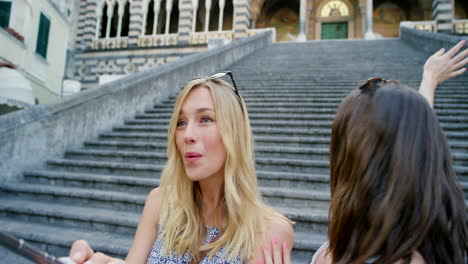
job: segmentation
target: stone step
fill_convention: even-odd
[[[321,174],[325,174],[329,173],[329,164],[328,160],[320,160],[298,159],[276,158],[271,157],[267,158],[256,157],[256,168],[259,170],[268,170],[266,169],[274,170],[280,172],[293,172],[306,173]]]
[[[105,174],[97,174],[78,172],[73,172],[49,170],[35,170],[33,171],[27,171],[23,173],[24,178],[28,183],[49,185],[63,187],[72,187],[88,189],[93,189],[115,191],[119,191],[139,194],[144,193],[148,193],[155,187],[159,186],[160,182],[159,178],[148,178],[136,176],[124,176]]]
[[[147,151],[166,151],[167,142],[136,142],[132,141],[112,140],[89,140],[84,142],[84,147],[86,148],[114,150],[120,150]]]
[[[97,209],[93,207],[89,207],[78,205],[63,204],[59,202],[43,202],[45,201],[19,199],[15,198],[0,198],[0,217],[10,219],[14,219],[34,223],[39,223],[57,226],[62,226],[66,228],[79,228],[84,230],[97,231],[108,233],[134,236],[141,213],[130,212],[123,210],[115,210],[104,208]]]
[[[65,153],[65,159],[83,160],[106,161],[126,163],[153,164],[164,164],[167,160],[167,156],[165,152],[130,151],[118,150],[107,150],[84,149],[80,150],[67,150]]]
[[[24,199],[39,201],[58,203],[62,203],[70,205],[81,206],[85,206],[97,208],[103,208],[117,210],[123,210],[130,212],[141,213],[146,198],[146,194],[134,194],[130,193],[105,190],[91,189],[86,189],[79,187],[65,187],[57,188],[57,186],[33,183],[25,183],[6,183],[0,186],[1,197],[7,198]]]
[[[330,188],[330,183],[329,174],[325,173],[321,174],[304,173],[294,172],[284,172],[268,170],[257,170],[257,177],[260,187],[282,187],[290,189],[303,190],[314,190],[325,191],[329,192]]]
[[[128,163],[105,161],[84,160],[68,159],[52,159],[46,161],[47,168],[51,169],[55,169],[63,171],[74,172],[81,172],[103,174],[108,174],[124,176],[139,176],[153,178],[158,178],[164,167],[163,165],[150,164]]]
[[[328,240],[326,234],[319,232],[295,232],[295,240],[292,258],[292,263],[296,264],[308,264],[312,259],[312,257],[319,248],[324,243]],[[294,260],[295,258],[298,259],[296,263]]]
[[[307,208],[298,208],[282,207],[278,207],[274,209],[276,209],[287,217],[294,222],[293,228],[295,232],[305,232],[309,231],[318,232],[325,234],[327,234],[328,228],[328,208],[324,209],[319,208],[315,209]]]
[[[56,256],[67,256],[69,252],[70,248],[74,241],[81,239],[88,241],[95,251],[103,252],[112,256],[123,258],[127,253],[134,237],[126,235],[121,235],[99,231],[92,231],[76,228],[66,228],[59,226],[27,222],[10,219],[0,218],[0,230],[6,232],[19,238],[23,238],[34,246],[39,249],[46,250]]]
[[[288,188],[272,187],[265,187],[261,186],[260,190],[266,203],[274,207],[286,207],[303,209],[304,208],[315,208],[328,209],[330,201],[330,192],[321,190],[300,190]]]

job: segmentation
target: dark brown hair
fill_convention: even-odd
[[[426,101],[417,91],[401,84],[381,82],[365,89],[356,89],[341,103],[332,126],[330,150],[331,188],[330,224],[328,233],[330,242],[329,249],[334,263],[363,263],[371,257],[378,257],[377,263],[393,263],[399,260],[409,263],[413,252],[418,251],[424,258],[427,263],[464,263],[468,248],[468,212],[464,202],[464,196],[453,168],[451,156],[447,141],[434,112]]]

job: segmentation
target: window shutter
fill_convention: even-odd
[[[47,54],[48,40],[49,39],[50,23],[49,19],[44,15],[41,12],[39,27],[37,42],[36,48],[36,52],[43,57],[46,58]]]
[[[9,26],[9,22],[11,9],[11,2],[0,1],[0,27],[7,27]]]

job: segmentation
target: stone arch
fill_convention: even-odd
[[[270,1],[266,1],[258,2],[257,4],[262,3],[258,16],[255,22],[255,27],[260,28],[272,27],[276,28],[277,41],[295,41],[299,33],[299,16],[300,0],[291,1],[285,0],[274,0]]]
[[[387,1],[382,3],[374,8],[373,15],[373,31],[385,37],[398,37],[399,31],[400,22],[408,20],[408,13],[398,5],[392,1]]]
[[[123,3],[123,8],[122,25],[120,34],[122,37],[126,37],[129,35],[130,21],[130,16],[131,2],[132,1],[128,0]]]
[[[468,19],[468,2],[465,0],[455,0],[454,11],[454,18],[457,19]]]
[[[323,1],[317,5],[317,8],[313,10],[315,10],[314,15],[316,19],[315,28],[315,39],[322,39],[323,32],[322,31],[327,25],[335,24],[339,27],[346,27],[347,33],[347,38],[354,38],[355,34],[354,30],[355,24],[354,17],[355,19],[355,11],[352,3],[348,0],[326,0],[328,1]],[[338,15],[337,11],[332,11],[329,16],[322,16],[322,12],[330,7],[330,5],[339,2],[342,4],[347,11],[347,14],[340,12]],[[339,5],[335,7],[342,7]]]
[[[99,10],[100,8],[98,15],[100,19],[99,26],[98,30],[97,28],[98,34],[97,32],[98,38],[104,38],[106,37],[107,27],[107,17],[108,11],[107,13],[108,6],[107,2],[101,1],[103,2],[101,6],[98,6]]]
[[[198,0],[197,10],[195,16],[195,32],[201,32],[205,31],[206,27],[207,20],[206,13],[206,7],[207,1],[211,1],[208,25],[208,31],[231,30],[234,28],[234,0],[224,0],[224,5],[222,13],[222,22],[220,19],[220,14],[221,0]],[[220,23],[223,25],[220,28]]]
[[[115,37],[124,36],[128,36],[129,32],[130,22],[130,12],[132,0],[97,0],[96,11],[97,20],[96,27],[96,38]],[[111,17],[111,21],[107,21],[109,17]]]

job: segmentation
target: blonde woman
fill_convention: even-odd
[[[232,74],[229,72],[189,81],[177,97],[168,133],[167,164],[161,176],[161,186],[155,189],[148,195],[133,243],[125,261],[127,263],[210,263],[217,264],[240,263],[265,263],[263,251],[270,249],[261,247],[267,242],[277,246],[281,245],[289,254],[293,244],[294,234],[289,220],[265,204],[259,193],[254,165],[253,138],[246,106],[239,94],[232,79],[234,87],[219,78],[227,74],[232,78]],[[70,253],[70,258],[77,263],[125,263],[121,260],[111,258],[101,253],[95,253],[87,243],[81,240],[74,243]]]

